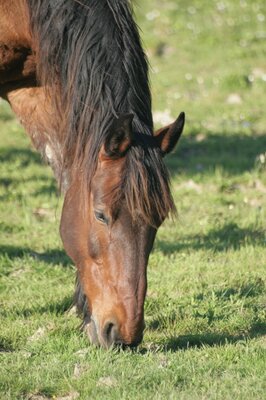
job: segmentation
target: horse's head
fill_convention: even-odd
[[[153,137],[142,134],[134,134],[132,130],[132,115],[125,115],[115,120],[100,150],[96,170],[89,189],[85,194],[86,202],[84,207],[84,188],[81,177],[73,179],[66,194],[63,210],[60,230],[65,249],[78,268],[79,278],[82,290],[86,297],[85,308],[87,331],[92,342],[107,347],[116,344],[137,345],[142,339],[144,324],[144,301],[147,287],[146,268],[157,230],[171,208],[171,199],[166,172],[162,159],[163,155],[172,150],[181,135],[184,124],[184,114],[182,113],[174,124],[159,130]],[[156,157],[156,162],[153,163],[152,157]],[[161,171],[155,170],[162,167]]]

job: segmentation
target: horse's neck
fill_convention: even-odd
[[[51,104],[50,98],[43,87],[37,87],[31,82],[19,81],[4,85],[5,89],[5,92],[3,96],[10,104],[14,112],[29,135],[34,146],[48,162],[51,166],[58,181],[61,180],[62,166],[62,154],[61,150],[62,146],[59,136],[58,116],[56,116]]]
[[[44,156],[53,168],[56,178],[60,179],[62,167],[60,149],[58,118],[54,113],[49,96],[43,88],[36,86],[36,62],[32,46],[28,23],[28,18],[25,4],[25,0],[0,0],[0,96],[7,100],[29,135],[35,148]]]
[[[51,102],[43,87],[24,87],[22,86],[8,91],[6,97],[15,113],[29,135],[35,148],[44,156],[52,167],[57,178],[61,167],[60,142],[57,134],[59,130],[57,124],[57,119],[51,106]]]

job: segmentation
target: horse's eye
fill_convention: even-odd
[[[106,224],[107,226],[109,221],[109,220],[102,211],[94,211],[95,217],[95,218],[102,223]]]

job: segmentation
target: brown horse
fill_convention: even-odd
[[[60,186],[65,195],[60,231],[65,249],[77,267],[78,273],[76,293],[76,304],[84,316],[84,326],[92,342],[107,347],[117,344],[136,345],[142,340],[144,325],[144,302],[147,284],[146,270],[149,256],[158,227],[169,214],[175,210],[169,187],[169,177],[162,157],[174,148],[182,132],[184,124],[184,113],[172,124],[154,133],[151,111],[151,102],[146,59],[141,46],[139,35],[127,0],[0,0],[0,95],[7,100],[27,131],[35,147],[51,165]]]

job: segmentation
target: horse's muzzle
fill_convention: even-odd
[[[123,348],[130,347],[130,348],[137,347],[141,342],[143,338],[143,329],[130,340],[126,340],[126,339],[122,337],[120,329],[118,324],[115,319],[111,319],[104,322],[104,324],[100,327],[97,322],[97,320],[92,317],[90,321],[86,327],[86,331],[92,344],[106,348],[106,349],[114,347],[119,347]]]

